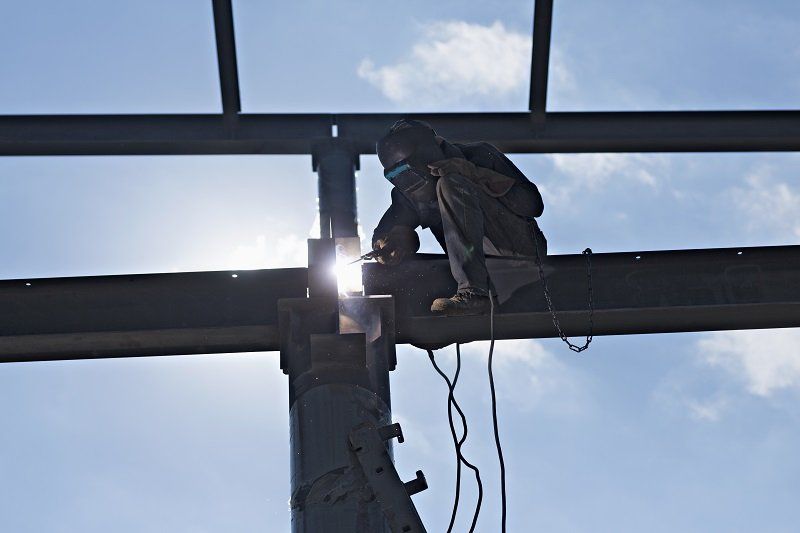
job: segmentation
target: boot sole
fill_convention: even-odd
[[[488,306],[484,309],[454,309],[446,310],[448,309],[438,310],[431,308],[431,312],[438,316],[474,316],[485,315],[489,313],[489,308]]]

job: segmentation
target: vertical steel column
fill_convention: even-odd
[[[291,519],[293,533],[384,533],[390,530],[379,500],[364,475],[362,467],[349,442],[352,431],[366,426],[378,428],[391,424],[389,370],[395,367],[394,309],[392,297],[358,297],[338,299],[323,289],[309,298],[281,300],[279,304],[281,336],[281,365],[290,383]],[[333,240],[310,241],[318,248]],[[387,443],[390,455],[392,444]]]
[[[386,430],[391,423],[389,372],[396,367],[394,305],[392,297],[361,296],[339,297],[333,270],[336,259],[336,241],[358,236],[355,185],[358,156],[346,142],[333,138],[316,143],[313,154],[313,168],[319,175],[320,239],[309,240],[309,298],[280,300],[279,305],[281,368],[289,377],[291,500],[291,529],[293,533],[389,533],[390,526],[414,533],[425,533],[409,495],[424,487],[424,476],[418,473],[417,480],[403,485],[391,465],[392,450],[391,441],[387,439],[384,451],[376,441],[376,435],[402,436],[398,425],[395,432]]]
[[[321,238],[353,237],[358,235],[355,178],[355,172],[358,168],[358,156],[346,142],[335,137],[316,144],[313,150],[312,161],[313,168],[318,174],[318,195],[320,222],[320,234]]]
[[[232,5],[231,0],[212,0],[216,41],[222,105],[222,110],[226,120],[235,120],[241,108],[236,51]]]
[[[535,0],[533,27],[533,38],[529,103],[529,110],[531,111],[533,120],[540,122],[545,121],[548,83],[549,62],[552,26],[553,0]]]

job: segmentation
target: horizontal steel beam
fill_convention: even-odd
[[[277,350],[280,346],[278,299],[306,298],[307,268],[236,272],[210,272],[0,281],[0,362],[203,353],[218,353]],[[594,254],[592,261],[595,310],[595,335],[605,335],[786,327],[800,327],[800,246]],[[375,264],[364,265],[365,293],[394,295],[397,342],[419,344],[448,344],[489,338],[489,317],[435,317],[428,311],[434,297],[453,295],[456,288],[444,256],[422,256],[391,269]],[[556,336],[543,296],[537,269],[530,260],[490,258],[488,263],[500,300],[496,321],[496,338],[539,338]],[[545,271],[563,329],[569,335],[584,335],[587,329],[587,273],[583,255],[548,256]]]
[[[768,328],[800,327],[800,246],[611,253],[595,254],[591,258],[594,295],[594,334],[599,335],[634,334]],[[429,307],[433,298],[455,294],[456,287],[445,259],[434,256],[423,260],[405,263],[390,270],[377,264],[366,265],[365,274],[366,294],[393,294],[396,304],[397,342],[417,344],[445,344],[489,338],[489,317],[438,317],[431,314]],[[557,333],[547,308],[537,268],[533,261],[489,259],[488,265],[500,302],[495,324],[497,338],[532,338],[555,337]],[[583,255],[548,256],[545,265],[545,272],[558,318],[565,333],[571,336],[582,336],[588,332],[587,266]]]
[[[234,123],[220,115],[128,115],[0,116],[0,155],[201,155],[224,154],[311,154],[314,138],[328,138],[331,133],[331,115],[239,115]]]
[[[320,141],[331,138],[333,124],[338,127],[338,136],[349,144],[355,154],[374,154],[376,141],[394,121],[405,116],[429,121],[441,135],[455,141],[489,141],[508,153],[617,152],[800,151],[800,111],[704,111],[682,112],[548,112],[542,121],[527,113],[353,114],[240,114],[235,122],[226,121],[222,115],[128,115],[0,116],[0,155],[168,155],[235,154],[312,154]]]
[[[0,362],[234,352],[275,350],[279,344],[277,303],[280,298],[305,298],[308,281],[306,268],[227,272],[206,272],[18,280],[0,281]]]

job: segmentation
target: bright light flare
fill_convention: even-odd
[[[337,279],[338,292],[342,296],[362,295],[363,291],[363,286],[361,262],[357,261],[361,256],[360,241],[356,236],[352,238],[336,238],[336,263],[334,269],[334,273]]]
[[[334,272],[337,278],[338,291],[341,296],[345,296],[359,294],[363,292],[362,279],[361,264],[357,263],[348,265],[337,259],[337,263],[334,269]]]

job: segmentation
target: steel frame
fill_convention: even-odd
[[[507,152],[528,153],[589,152],[800,151],[800,110],[740,111],[553,112],[546,111],[553,0],[535,0],[529,111],[514,113],[352,114],[242,114],[240,100],[231,0],[213,0],[222,107],[222,114],[190,115],[54,115],[0,116],[0,155],[191,155],[214,154],[313,154],[319,141],[334,138],[333,126],[338,126],[338,141],[348,144],[354,155],[374,153],[375,141],[392,122],[402,117],[422,118],[435,125],[440,134],[457,141],[487,140]]]
[[[412,261],[393,271],[372,265],[365,269],[366,297],[337,299],[329,273],[335,240],[310,241],[309,268],[240,272],[218,272],[0,281],[0,362],[249,351],[281,350],[281,368],[289,375],[292,461],[292,531],[385,531],[392,522],[404,530],[425,531],[408,497],[424,479],[419,471],[416,483],[401,485],[387,449],[368,431],[380,457],[352,458],[365,450],[358,425],[367,422],[371,431],[390,423],[389,371],[396,365],[395,342],[435,345],[488,338],[487,317],[433,317],[426,308],[432,297],[451,294],[454,288],[446,259],[435,257]],[[529,110],[517,113],[381,114],[242,114],[231,0],[212,0],[223,113],[204,115],[61,115],[0,117],[0,155],[105,155],[310,154],[320,178],[321,235],[347,238],[356,234],[354,180],[359,155],[373,153],[375,140],[400,116],[431,121],[441,135],[457,141],[486,140],[508,153],[613,152],[800,151],[800,111],[749,111],[548,113],[546,107],[553,0],[535,0]],[[595,334],[613,334],[800,326],[800,247],[783,247],[610,254],[597,254]],[[496,322],[497,339],[551,336],[556,334],[542,299],[538,271],[530,261],[492,259],[487,262],[501,300]],[[545,270],[565,333],[578,336],[587,330],[582,256],[548,256]],[[368,467],[371,480],[350,474]],[[361,498],[372,490],[378,499]]]

